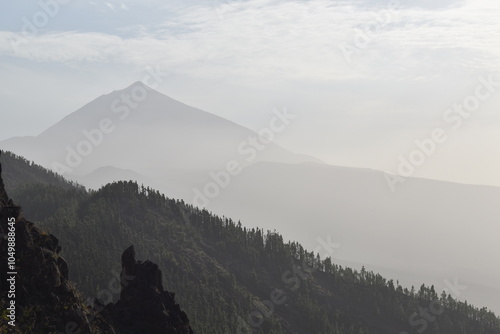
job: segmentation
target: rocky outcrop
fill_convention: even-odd
[[[2,268],[0,270],[0,278],[2,287],[1,294],[0,308],[6,311],[11,304],[11,300],[15,302],[15,309],[7,311],[8,318],[0,317],[0,333],[58,333],[115,333],[114,329],[98,314],[87,306],[79,293],[68,279],[68,266],[66,262],[60,255],[61,247],[57,238],[50,234],[41,230],[22,216],[20,207],[14,204],[5,191],[0,166],[0,248]],[[15,258],[13,266],[7,266],[8,262]],[[7,278],[12,279],[7,285]]]
[[[174,294],[164,290],[162,283],[162,274],[157,265],[150,261],[136,261],[134,247],[132,246],[123,252],[122,259],[121,286],[120,300],[115,304],[111,303],[107,305],[103,313],[116,327],[120,334],[140,334],[144,333],[153,334],[193,334],[186,315],[175,301]]]
[[[8,311],[0,319],[0,333],[59,334],[133,334],[148,334],[165,333],[192,334],[186,314],[180,310],[179,305],[175,303],[174,294],[163,290],[161,272],[156,264],[149,261],[136,261],[133,247],[128,248],[122,255],[122,286],[120,300],[115,304],[108,304],[101,313],[86,305],[83,298],[68,278],[69,271],[68,264],[60,255],[61,247],[57,238],[51,234],[41,230],[22,216],[21,208],[13,203],[5,190],[0,163],[0,256],[2,265],[0,269],[1,288],[0,293],[0,309]],[[15,243],[8,233],[11,226],[15,226]],[[8,310],[11,300],[16,301],[13,311]],[[6,266],[14,258],[13,267]],[[14,285],[6,279],[13,277]]]

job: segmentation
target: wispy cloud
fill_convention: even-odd
[[[128,6],[124,3],[122,3],[124,2],[120,3],[120,9],[127,11],[128,11],[130,10]]]
[[[113,11],[116,11],[114,5],[108,2],[105,2],[105,5],[110,9]]]
[[[500,58],[500,47],[496,41],[496,32],[500,31],[500,24],[494,11],[488,11],[494,4],[487,0],[439,10],[409,7],[404,7],[396,11],[389,24],[380,27],[368,45],[353,55],[353,65],[346,64],[338,45],[352,42],[358,31],[374,20],[378,10],[383,10],[383,6],[369,8],[356,6],[352,2],[306,1],[238,1],[179,9],[174,18],[150,28],[148,33],[138,37],[124,38],[109,34],[90,32],[48,32],[30,39],[20,47],[17,53],[12,50],[9,39],[22,37],[16,32],[0,32],[0,53],[40,61],[73,62],[118,62],[141,65],[152,62],[160,62],[167,66],[176,66],[177,71],[187,71],[191,75],[226,75],[228,71],[237,75],[252,75],[256,73],[281,76],[291,79],[326,80],[333,78],[379,77],[404,77],[418,79],[435,76],[439,72],[490,70],[497,69]],[[116,6],[107,1],[108,8],[115,10]],[[221,8],[225,10],[223,18],[218,15]],[[125,3],[120,3],[122,9],[128,8]]]

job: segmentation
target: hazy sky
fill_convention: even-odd
[[[28,3],[14,1],[2,3],[0,13],[0,140],[19,135],[35,135],[98,96],[127,86],[143,78],[154,68],[163,75],[158,90],[185,103],[216,114],[255,130],[267,125],[274,108],[286,108],[297,116],[294,123],[275,140],[292,151],[311,154],[331,164],[373,168],[397,173],[401,157],[418,159],[416,139],[427,144],[437,130],[442,142],[420,146],[428,153],[414,169],[412,176],[500,186],[500,26],[498,0],[437,1],[328,1],[324,0],[294,1],[249,0],[117,1],[41,0]]]

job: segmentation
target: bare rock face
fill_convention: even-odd
[[[175,302],[174,294],[164,290],[162,284],[162,274],[157,265],[150,261],[136,261],[134,246],[129,246],[122,255],[122,270],[121,275],[122,287],[119,300],[116,305],[111,303],[106,306],[105,313],[121,334],[140,334],[144,333],[155,334],[168,334],[172,333],[189,334],[193,333],[186,315]]]

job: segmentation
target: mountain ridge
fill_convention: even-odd
[[[172,118],[172,122],[168,124],[140,118],[130,110],[130,116],[122,123],[118,123],[118,114],[106,109],[112,115],[117,116],[114,132],[102,136],[102,143],[93,147],[91,153],[81,158],[74,168],[74,175],[86,175],[103,166],[128,169],[146,177],[147,181],[129,174],[123,176],[148,185],[171,197],[182,199],[187,203],[203,206],[215,213],[242,219],[249,226],[260,226],[266,229],[282,231],[288,239],[301,241],[307,248],[315,249],[319,237],[330,236],[344,246],[336,252],[338,257],[354,263],[365,263],[384,268],[394,268],[394,274],[404,267],[407,272],[407,285],[419,283],[432,276],[431,284],[442,283],[444,279],[459,277],[471,286],[462,297],[498,310],[500,291],[496,283],[500,278],[500,270],[494,265],[499,243],[493,238],[498,232],[497,222],[500,217],[500,193],[497,188],[456,184],[416,178],[407,178],[392,190],[387,181],[388,174],[374,170],[299,163],[300,157],[273,148],[272,143],[261,152],[250,144],[247,137],[256,135],[252,132],[239,132],[239,128],[226,129],[224,121],[222,129],[200,121],[198,126]],[[95,129],[95,122],[88,126],[76,121],[74,127],[54,136],[51,142],[39,142],[35,139],[32,146],[23,141],[19,153],[30,149],[36,157],[28,157],[49,168],[52,162],[64,163],[67,145],[73,149],[86,138],[78,129]],[[73,178],[96,188],[116,179],[115,175],[102,174],[99,180]],[[168,106],[152,102],[138,106],[159,114]],[[474,247],[463,247],[470,244],[471,237],[483,241]],[[226,168],[230,162],[238,168],[230,175]],[[237,149],[242,142],[247,154],[240,154]],[[109,100],[102,108],[108,108],[113,96],[109,94]],[[476,286],[492,287],[489,292]],[[388,270],[385,275],[394,276]],[[476,261],[479,256],[485,261]]]
[[[187,316],[175,301],[174,294],[164,290],[161,281],[161,272],[156,264],[149,261],[143,262],[135,260],[135,253],[122,262],[121,296],[117,303],[98,304],[93,307],[86,305],[83,297],[69,278],[70,270],[67,262],[61,255],[62,248],[57,238],[25,218],[21,209],[9,197],[4,185],[2,163],[0,163],[0,246],[2,263],[9,264],[9,272],[3,270],[0,274],[2,284],[0,306],[2,310],[0,321],[0,332],[16,334],[46,334],[69,333],[106,334],[162,334],[167,333],[194,334],[190,326]],[[63,190],[62,184],[79,193],[83,190],[68,181],[65,182],[47,171],[44,180],[49,186],[55,182],[57,190]],[[28,177],[22,186],[15,182],[10,186],[23,188],[31,192],[25,185],[31,185],[29,176],[43,173],[43,168],[29,164],[24,170],[32,168],[32,173],[25,173]],[[27,164],[27,160],[10,155],[7,163]],[[0,157],[3,161],[3,155],[0,150]],[[13,171],[11,165],[7,170]]]
[[[65,191],[54,185],[25,187],[18,197],[35,216],[41,216],[40,207],[47,211],[41,219],[44,227],[60,236],[61,243],[71,245],[63,248],[64,255],[80,288],[92,296],[96,294],[95,287],[109,287],[110,270],[117,268],[115,259],[132,243],[143,253],[161,266],[166,285],[177,291],[180,302],[193,319],[198,333],[213,334],[217,333],[246,334],[252,332],[263,334],[334,334],[361,333],[382,334],[415,331],[426,327],[429,334],[500,334],[499,319],[486,309],[479,309],[455,300],[451,295],[439,295],[438,287],[422,285],[419,289],[402,288],[399,283],[364,269],[358,270],[337,265],[331,258],[319,259],[296,242],[285,242],[280,234],[258,228],[247,228],[228,218],[215,216],[205,210],[197,209],[178,200],[169,199],[153,189],[130,182],[119,181],[87,193],[76,190]],[[429,310],[429,305],[433,305],[432,321],[418,316],[418,308]],[[439,304],[446,307],[441,314]],[[101,291],[98,296],[106,296]]]

